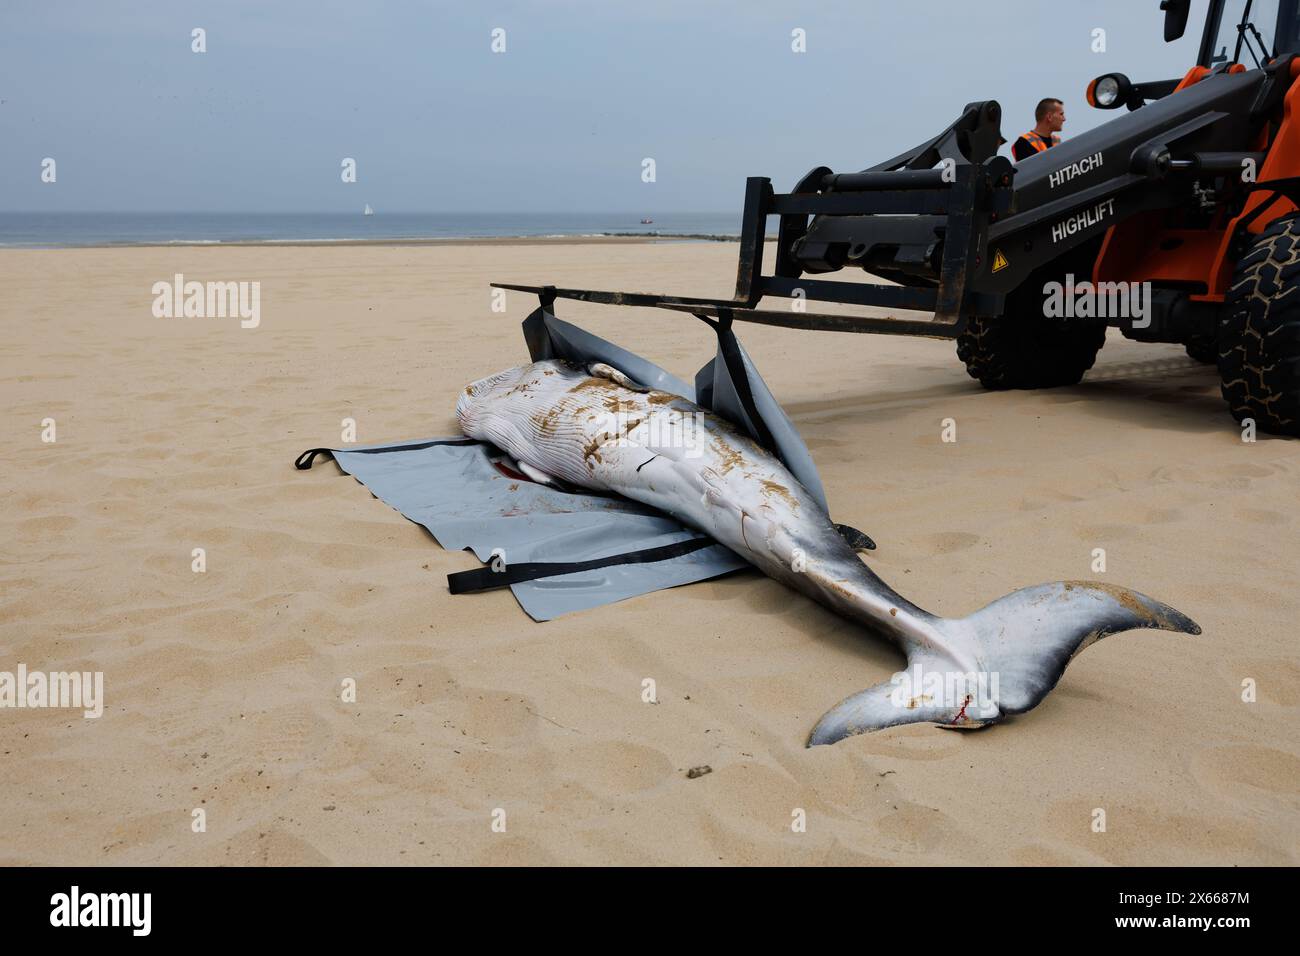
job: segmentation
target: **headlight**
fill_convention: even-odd
[[[1120,84],[1114,76],[1105,76],[1098,81],[1094,94],[1097,105],[1101,108],[1111,108],[1118,101],[1120,93]]]
[[[1132,84],[1126,76],[1118,73],[1104,75],[1092,81],[1087,91],[1087,99],[1090,105],[1100,109],[1114,109],[1125,104],[1128,100],[1132,91]]]

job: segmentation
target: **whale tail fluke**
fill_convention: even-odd
[[[908,670],[895,675],[891,680],[851,696],[823,716],[809,738],[808,746],[832,743],[851,735],[908,723],[931,722],[953,729],[976,729],[1034,708],[1054,688],[1074,656],[1103,637],[1133,629],[1157,629],[1192,634],[1202,633],[1199,625],[1172,607],[1126,588],[1089,582],[1058,582],[1019,589],[965,618],[932,620],[938,634],[933,646],[915,647],[908,653]]]

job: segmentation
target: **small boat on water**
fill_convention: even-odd
[[[363,215],[368,216],[374,216],[374,211],[367,202],[364,209]]]
[[[641,224],[653,224],[654,220],[649,218],[642,218],[640,221]]]

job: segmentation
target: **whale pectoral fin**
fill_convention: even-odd
[[[521,472],[532,481],[538,483],[546,485],[555,485],[556,479],[552,476],[521,461],[517,462]]]
[[[635,382],[625,374],[612,366],[605,363],[593,363],[588,366],[588,372],[593,376],[606,378],[630,390],[644,393],[651,391],[649,388],[642,386]]]

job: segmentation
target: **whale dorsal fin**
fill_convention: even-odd
[[[637,392],[647,392],[651,390],[635,382],[622,372],[608,364],[597,362],[588,366],[588,371],[592,376],[610,379],[621,386]]]

